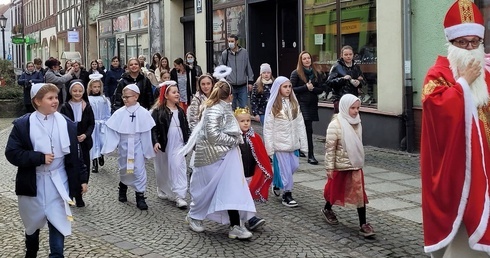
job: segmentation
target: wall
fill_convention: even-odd
[[[417,64],[412,66],[413,83],[414,91],[419,92],[414,95],[414,105],[421,106],[421,95],[423,83],[428,68],[434,64],[437,55],[447,55],[447,49],[444,43],[447,43],[443,30],[443,21],[446,13],[449,8],[454,2],[454,0],[422,1],[417,1],[411,0],[413,14],[412,19],[412,64]]]
[[[170,63],[170,67],[173,67],[173,61],[179,57],[183,57],[184,53],[184,46],[182,43],[184,39],[183,25],[180,21],[180,17],[182,17],[183,13],[183,1],[171,0],[164,0],[164,18],[164,29],[166,37],[164,37],[164,55],[168,57]]]
[[[195,29],[196,57],[199,62],[199,67],[200,65],[204,74],[207,70],[207,64],[206,59],[207,61],[206,48],[206,12],[205,1],[202,1],[202,13],[197,13],[195,7]]]

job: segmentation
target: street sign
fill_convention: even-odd
[[[12,37],[11,39],[13,44],[23,44],[25,43],[25,39],[23,38],[16,37]]]

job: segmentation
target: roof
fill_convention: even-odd
[[[0,4],[0,15],[4,14],[9,10],[10,6],[9,4]]]

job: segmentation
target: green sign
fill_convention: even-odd
[[[23,38],[16,37],[12,37],[11,39],[13,44],[23,44],[25,43],[25,39]]]

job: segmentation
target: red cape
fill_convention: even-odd
[[[425,252],[433,252],[446,246],[451,242],[462,222],[466,227],[469,238],[469,246],[475,250],[490,252],[490,226],[488,225],[490,217],[490,197],[489,193],[490,157],[488,135],[484,132],[490,133],[490,123],[488,119],[490,115],[490,108],[486,107],[486,115],[482,113],[486,120],[478,119],[478,112],[472,101],[470,89],[465,80],[456,81],[449,67],[449,61],[444,57],[439,57],[434,66],[430,68],[424,82],[422,102],[423,106],[421,148],[422,207],[425,248]],[[490,86],[490,73],[486,72],[486,84]]]
[[[257,164],[255,167],[254,174],[251,181],[249,185],[252,197],[256,201],[260,201],[265,202],[268,198],[269,188],[272,181],[273,174],[272,167],[263,142],[260,136],[254,132],[252,128],[245,134],[248,142],[251,148],[253,156]]]

